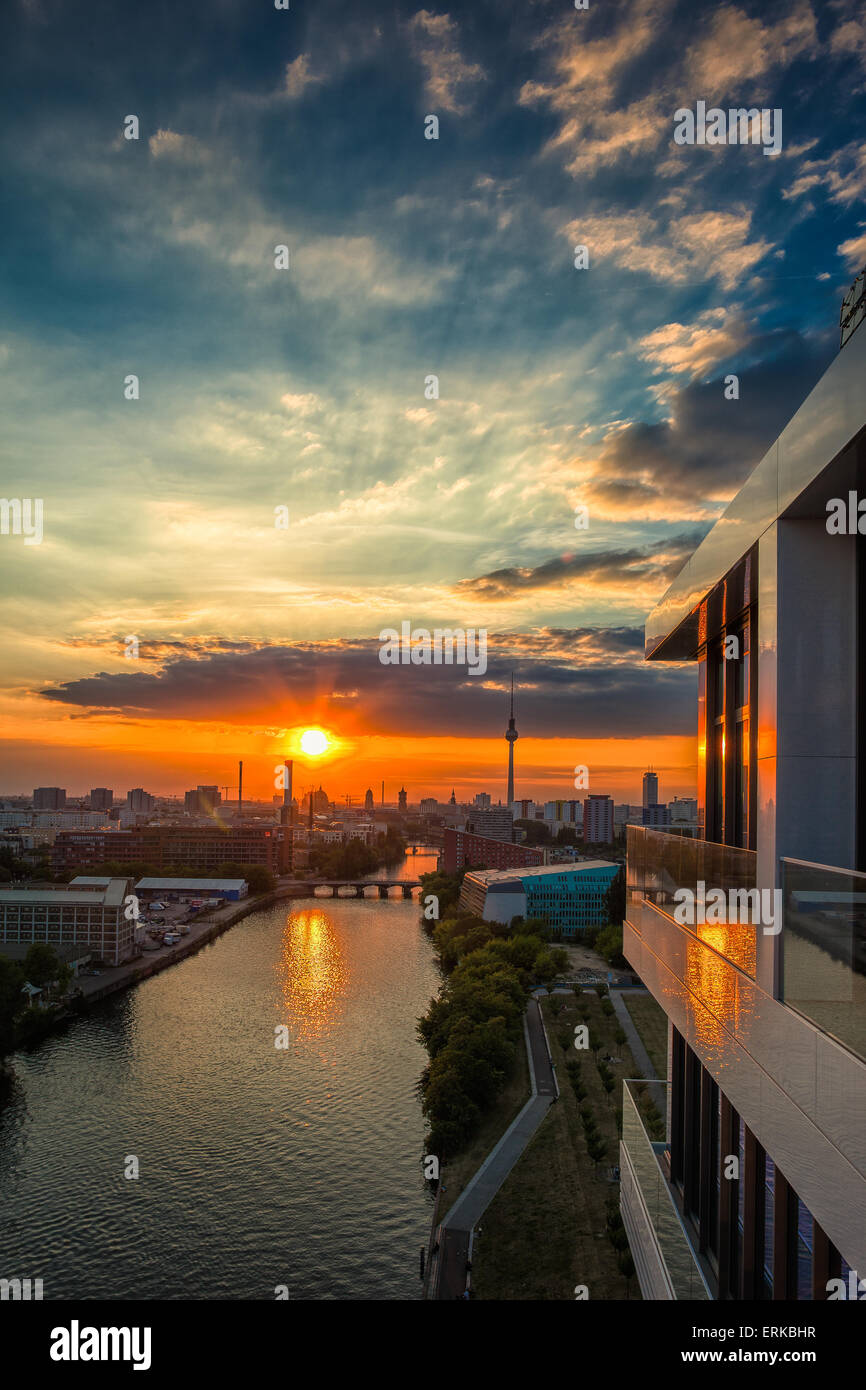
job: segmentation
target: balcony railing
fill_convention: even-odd
[[[690,838],[647,827],[628,825],[627,830],[627,918],[637,931],[641,931],[641,907],[646,901],[693,932],[697,937],[751,976],[755,976],[756,937],[757,925],[747,922],[707,923],[683,921],[682,914],[674,916],[683,901],[675,895],[686,888],[697,898],[701,882],[706,892],[720,889],[725,895],[754,889],[756,881],[756,853],[738,847]]]
[[[866,1060],[866,874],[786,858],[781,860],[783,899],[782,972],[784,1002],[814,1022],[822,1030]]]
[[[676,1207],[662,1164],[666,1148],[665,1141],[652,1140],[645,1127],[641,1111],[641,1100],[651,1099],[657,1113],[664,1117],[667,1106],[667,1083],[630,1079],[623,1082],[623,1116],[622,1143],[642,1198],[657,1247],[675,1298],[679,1300],[707,1300],[710,1295]]]

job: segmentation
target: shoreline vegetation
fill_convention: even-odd
[[[532,988],[550,982],[568,966],[567,952],[550,944],[547,926],[538,919],[515,919],[508,927],[460,911],[458,901],[463,874],[448,875],[438,872],[422,876],[421,902],[425,902],[431,894],[438,898],[439,921],[421,919],[432,940],[443,978],[438,995],[418,1022],[418,1034],[430,1057],[419,1082],[423,1113],[429,1126],[425,1152],[438,1158],[440,1167],[454,1158],[469,1142],[513,1075],[518,1047],[524,1047],[523,1018]]]

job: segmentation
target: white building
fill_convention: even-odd
[[[131,879],[115,878],[104,882],[104,886],[90,888],[0,889],[0,943],[24,944],[42,942],[58,947],[86,945],[107,964],[117,965],[134,952],[135,920],[125,917],[125,898],[132,892]]]

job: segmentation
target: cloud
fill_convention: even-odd
[[[698,97],[712,98],[712,105],[727,97],[748,93],[747,107],[753,105],[765,96],[769,88],[767,80],[770,75],[790,66],[794,60],[806,56],[815,57],[819,54],[814,13],[806,0],[801,0],[784,12],[779,20],[766,23],[733,5],[725,5],[712,13],[707,32],[687,50],[684,62],[685,80]]]
[[[562,230],[571,245],[585,244],[590,251],[590,266],[608,261],[636,273],[644,273],[659,281],[677,284],[711,282],[717,279],[727,290],[742,285],[749,273],[772,249],[772,243],[764,239],[750,239],[752,213],[745,206],[721,211],[708,211],[671,217],[666,221],[646,211],[583,217],[566,225]]]
[[[291,100],[297,100],[302,97],[308,87],[322,82],[324,78],[311,72],[309,55],[301,54],[287,65],[285,73],[285,94]]]
[[[614,427],[606,435],[586,481],[580,485],[581,498],[607,519],[712,519],[741,486],[825,369],[832,352],[826,335],[819,345],[791,333],[750,342],[739,369],[740,399],[726,400],[721,381],[695,382],[670,392],[670,419],[654,422],[633,421],[625,428]]]
[[[639,340],[639,355],[652,364],[656,372],[664,371],[699,377],[716,364],[729,358],[746,345],[749,339],[749,333],[744,322],[726,309],[719,307],[703,311],[691,324],[686,325],[676,322],[660,326]]]
[[[488,670],[483,681],[454,666],[405,667],[381,665],[378,641],[293,644],[238,652],[210,652],[171,657],[158,672],[106,673],[66,682],[41,691],[42,699],[65,706],[125,718],[188,719],[231,722],[270,728],[307,720],[333,724],[345,739],[377,734],[423,737],[453,735],[484,737],[499,729],[511,671],[526,694],[522,702],[521,734],[539,737],[640,737],[651,727],[658,736],[691,734],[694,730],[694,671],[647,665],[640,660],[639,629],[616,628],[543,631],[488,639]]]
[[[863,201],[866,196],[866,147],[860,142],[850,142],[825,158],[809,160],[803,163],[797,176],[788,189],[783,190],[783,198],[790,200],[800,198],[807,194],[819,191],[833,203],[846,208]]]
[[[849,239],[839,245],[838,252],[846,261],[849,270],[858,273],[866,262],[866,229],[859,235]],[[860,226],[866,228],[866,224],[861,222]]]
[[[469,110],[478,84],[486,79],[480,64],[467,62],[460,52],[458,25],[446,14],[436,14],[422,9],[409,22],[410,46],[413,55],[426,71],[426,95],[434,111],[443,110],[457,116],[465,115]]]
[[[210,152],[194,137],[182,134],[169,129],[159,129],[155,135],[151,136],[148,142],[149,151],[154,159],[171,160],[183,163],[204,164],[210,159]]]
[[[511,598],[529,590],[550,590],[579,581],[602,581],[615,578],[618,588],[633,586],[642,590],[649,583],[662,588],[673,579],[702,537],[702,533],[693,533],[689,536],[663,540],[627,550],[613,548],[558,556],[532,567],[507,567],[482,576],[462,581],[457,587],[460,594],[485,599]]]

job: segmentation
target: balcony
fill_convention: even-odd
[[[756,853],[741,848],[687,837],[646,827],[628,825],[627,830],[627,920],[636,932],[642,932],[643,903],[649,903],[754,979],[755,973],[757,926],[746,923],[684,923],[674,916],[678,906],[677,892],[685,888],[697,895],[699,883],[704,883],[706,891],[721,889],[726,895],[731,892],[750,892],[756,885]]]
[[[782,997],[784,1002],[860,1058],[866,1061],[866,874],[785,858],[781,859],[783,899],[782,968]]]
[[[630,1079],[623,1082],[623,1122],[621,1146],[621,1210],[644,1299],[657,1300],[707,1300],[712,1297],[681,1219],[667,1180],[666,1142],[651,1139],[643,1120],[649,1100],[663,1117],[667,1109],[667,1083]]]

